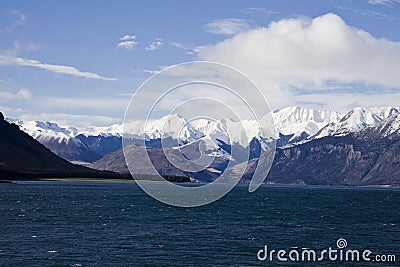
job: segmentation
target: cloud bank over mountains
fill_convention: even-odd
[[[285,19],[274,22],[267,26],[240,32],[231,38],[222,41],[214,45],[199,47],[198,59],[221,62],[237,68],[251,77],[260,87],[266,95],[272,106],[282,106],[307,103],[316,106],[322,106],[343,111],[354,105],[387,104],[392,104],[393,98],[399,99],[400,94],[395,92],[383,93],[379,88],[392,89],[400,87],[400,43],[374,37],[366,31],[349,26],[342,18],[335,14],[330,13],[312,19],[304,17]],[[377,88],[365,95],[362,91],[355,94],[348,91],[352,84],[363,87],[372,87]],[[334,90],[330,91],[331,84],[337,84]],[[340,90],[340,85],[345,85],[346,89]]]

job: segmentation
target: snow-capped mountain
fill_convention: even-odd
[[[204,134],[198,130],[193,127],[186,119],[176,114],[171,114],[161,118],[157,120],[148,121],[145,128],[144,132],[146,140],[157,139],[161,139],[170,137],[173,139],[185,142],[192,142],[204,136]]]
[[[400,170],[399,166],[400,158],[400,114],[396,113],[381,121],[373,124],[362,129],[347,135],[341,134],[321,138],[313,139],[306,143],[289,146],[277,150],[271,170],[266,179],[270,183],[321,184],[331,185],[335,184],[346,185],[383,185],[388,186],[392,185],[396,186],[400,186]]]
[[[106,136],[104,137],[111,136],[115,136],[122,137],[123,133],[123,125],[121,124],[114,124],[110,126],[102,127],[92,126],[80,129],[77,133],[77,134],[81,134],[87,136]]]
[[[319,130],[327,124],[331,122],[338,122],[342,116],[340,113],[334,111],[326,110],[319,110],[304,108],[297,106],[292,106],[279,110],[275,110],[272,115],[274,120],[276,131],[284,135],[294,135],[294,137],[299,136],[303,133],[306,133],[307,135],[311,135],[315,134]]]
[[[237,142],[243,145],[259,134],[259,127],[257,122],[253,120],[245,120],[240,122],[236,122],[229,119],[218,121],[213,121],[205,119],[199,119],[188,122],[186,119],[175,114],[171,114],[156,120],[150,120],[146,122],[146,126],[142,134],[139,128],[134,125],[127,131],[134,136],[148,140],[171,137],[182,141],[185,143],[189,143],[205,136],[210,136],[214,139],[220,140],[226,143]],[[288,107],[283,109],[273,111],[272,115],[277,132],[284,135],[293,135],[293,138],[300,136],[304,133],[308,135],[313,135],[324,126],[331,122],[338,122],[342,116],[339,113],[327,110],[318,110],[299,107]],[[122,137],[124,129],[123,124],[117,124],[107,127],[98,127],[94,126],[78,129],[71,127],[62,127],[55,123],[35,121],[29,121],[25,122],[13,119],[7,119],[20,126],[20,128],[34,137],[51,138],[67,142],[79,135],[92,136],[115,136]],[[243,128],[246,132],[246,136],[235,136],[235,133],[241,133],[238,129]],[[230,138],[227,134],[228,130],[231,134]]]
[[[32,121],[25,121],[9,118],[5,118],[9,123],[13,123],[19,126],[21,130],[27,133],[39,141],[43,140],[44,141],[49,139],[53,139],[60,143],[65,142],[63,143],[68,143],[72,141],[79,143],[79,141],[74,139],[78,132],[77,128],[69,127],[60,127],[58,124],[50,122]]]
[[[151,139],[170,137],[175,139],[178,138],[186,143],[194,141],[204,136],[210,136],[226,143],[238,143],[245,147],[254,137],[259,136],[259,123],[254,120],[246,120],[238,122],[230,119],[215,121],[204,119],[199,119],[188,122],[186,119],[176,115],[169,115],[158,120],[148,121],[145,128],[146,138]],[[285,136],[291,136],[289,141],[304,136],[306,137],[314,134],[329,122],[337,122],[341,119],[341,114],[334,111],[309,109],[296,106],[292,106],[279,110],[273,110],[272,115],[276,132]],[[139,130],[132,127],[129,128],[134,129],[128,133],[139,136]],[[180,133],[170,129],[181,129]],[[241,129],[245,131],[245,135]]]
[[[400,135],[400,112],[398,112],[381,121],[365,128],[365,132],[373,133],[377,136],[384,137],[386,137],[392,134],[395,134]]]
[[[82,135],[80,131],[73,127],[64,127],[52,122],[30,121],[24,121],[7,118],[6,120],[19,126],[21,130],[27,133],[53,152],[54,153],[63,158],[71,161],[84,162],[92,162],[117,149],[121,146],[121,138],[116,139],[114,135],[108,136],[109,135],[95,137]],[[99,147],[98,143],[102,143],[101,147]],[[97,129],[98,132],[101,129]]]
[[[171,146],[181,146],[196,147],[189,144],[202,140],[209,155],[218,157],[229,158],[230,149],[232,145],[238,145],[244,148],[250,146],[251,142],[260,138],[259,126],[256,120],[248,120],[237,122],[230,119],[216,121],[205,119],[199,119],[188,121],[184,118],[175,114],[171,114],[160,119],[147,121],[144,131],[139,128],[144,126],[143,122],[131,122],[125,128],[133,139],[145,139],[148,146],[159,147],[161,138],[174,140]],[[400,109],[392,107],[356,108],[343,116],[335,111],[310,109],[294,106],[272,112],[276,132],[274,136],[268,136],[276,139],[278,146],[293,145],[306,142],[327,136],[341,136],[353,132],[357,132],[369,126],[380,122],[392,115],[400,113]],[[124,130],[124,124],[115,124],[108,127],[97,127],[93,126],[81,129],[65,126],[61,126],[53,122],[26,121],[7,119],[8,121],[19,125],[21,129],[32,136],[55,153],[69,160],[92,162],[111,152],[119,149],[122,145],[122,138]],[[394,129],[386,129],[384,125],[378,126],[388,132],[396,131],[397,124],[393,124]]]
[[[391,107],[377,107],[365,108],[357,107],[350,111],[337,122],[331,122],[322,128],[313,136],[308,140],[320,138],[327,136],[341,136],[346,135],[353,132],[358,132],[363,129],[371,125],[373,125],[382,121],[394,114],[398,114],[400,110],[399,108]]]

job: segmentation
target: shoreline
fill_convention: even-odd
[[[111,183],[137,183],[137,180],[133,179],[109,178],[90,178],[80,177],[78,178],[48,178],[26,179],[12,179],[0,180],[0,183],[9,184],[18,184],[18,182],[33,182],[37,181],[46,182],[78,182]],[[285,184],[269,183],[265,183],[262,185],[280,186],[303,187],[319,187],[321,186],[326,187],[357,188],[368,188],[395,189],[399,189],[400,187],[399,185],[387,185],[389,184],[383,185],[311,185],[303,184],[299,185],[295,184]],[[159,181],[143,179],[139,182],[163,182]],[[188,184],[197,184],[192,182],[173,182],[171,183]],[[238,183],[237,186],[243,186],[248,185],[247,183]]]
[[[49,181],[68,182],[136,182],[136,180],[132,179],[124,179],[116,178],[118,179],[108,178],[87,178],[81,177],[83,178],[41,178],[31,181]],[[30,181],[32,180],[28,180],[26,181]]]

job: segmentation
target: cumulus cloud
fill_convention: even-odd
[[[53,64],[43,63],[37,60],[28,59],[19,57],[15,57],[6,55],[0,55],[0,65],[13,65],[26,66],[38,68],[50,71],[56,73],[64,74],[73,76],[77,77],[81,77],[89,79],[106,80],[118,80],[115,78],[103,77],[96,73],[80,71],[80,70],[74,67],[62,65],[57,65]]]
[[[158,38],[156,38],[155,41],[154,41],[147,46],[145,48],[146,51],[152,51],[160,49],[163,44],[163,40]]]
[[[129,50],[134,48],[139,43],[136,40],[136,36],[134,35],[124,35],[123,37],[119,38],[119,42],[120,41],[117,45],[117,48],[124,48]]]
[[[305,18],[298,18],[286,19],[271,23],[268,27],[252,29],[238,34],[214,45],[200,47],[198,54],[199,59],[215,61],[227,64],[237,68],[253,78],[267,96],[273,106],[284,106],[296,103],[297,96],[293,89],[298,88],[309,88],[313,91],[317,91],[322,88],[326,89],[326,84],[333,81],[339,84],[357,83],[382,86],[400,89],[400,42],[394,42],[384,39],[378,39],[367,32],[347,25],[340,17],[334,14],[327,14],[313,19]],[[325,97],[329,98],[329,92],[324,95],[318,94],[320,99]],[[313,98],[309,101],[319,101]],[[328,101],[331,105],[336,104]]]
[[[242,19],[228,18],[226,19],[222,19],[213,21],[209,23],[205,26],[206,31],[210,33],[222,35],[233,35],[238,33],[249,29],[249,25],[247,21]]]

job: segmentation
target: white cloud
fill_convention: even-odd
[[[394,3],[400,3],[400,0],[369,0],[368,3],[375,5],[390,5]]]
[[[145,69],[133,70],[133,72],[139,72],[151,74],[151,75],[159,73],[164,69],[170,67],[168,66],[160,66],[156,69]]]
[[[0,100],[8,102],[8,101],[19,100],[23,100],[30,99],[32,95],[31,96],[31,92],[27,89],[26,89],[23,88],[14,93],[10,92],[8,92],[0,91]]]
[[[182,43],[174,42],[169,42],[168,44],[177,48],[180,49],[184,50],[186,54],[192,55],[196,55],[200,46],[187,45]]]
[[[160,49],[163,44],[163,40],[158,38],[156,38],[156,40],[151,43],[147,46],[145,48],[146,51],[152,51]]]
[[[117,48],[124,48],[129,50],[134,48],[138,43],[139,42],[133,41],[125,41],[121,42],[117,44]]]
[[[125,35],[122,37],[118,39],[122,41],[135,40],[136,38],[136,36],[134,35]]]
[[[216,20],[207,24],[205,27],[207,32],[214,33],[212,34],[229,35],[233,35],[238,33],[249,29],[249,25],[247,21],[242,19],[228,18],[229,19],[224,19]]]
[[[56,73],[64,74],[73,76],[77,77],[81,77],[89,79],[106,80],[118,80],[115,78],[104,77],[94,73],[81,71],[74,67],[62,65],[58,65],[43,63],[37,60],[27,59],[19,57],[14,57],[6,55],[0,55],[0,65],[13,65],[26,66],[38,68],[50,71]]]
[[[160,72],[160,70],[155,70],[141,69],[142,70],[138,70],[134,72],[141,72],[151,74],[151,75],[156,74]]]
[[[305,88],[315,90],[326,89],[326,84],[333,81],[339,84],[354,83],[382,86],[392,88],[400,88],[400,43],[376,38],[367,32],[347,25],[340,17],[334,14],[327,14],[313,19],[304,18],[286,19],[272,23],[267,27],[254,29],[240,33],[231,38],[210,46],[200,47],[198,55],[199,59],[215,61],[227,64],[237,68],[252,78],[261,88],[273,106],[283,106],[295,104],[299,101],[306,102],[306,95],[300,100],[298,95],[293,92],[293,88]],[[335,99],[330,99],[329,92],[324,94],[318,94],[319,99],[335,106]],[[317,97],[309,100],[316,102]],[[353,98],[357,98],[357,94],[352,94]]]
[[[138,42],[136,40],[136,36],[134,35],[124,35],[123,37],[119,38],[120,42],[117,44],[117,48],[124,48],[128,50],[130,50],[137,46]]]

